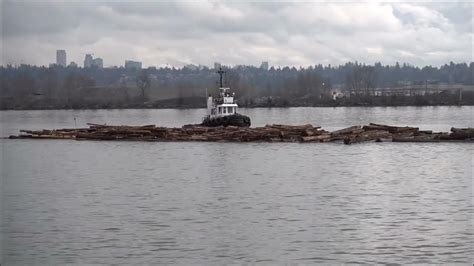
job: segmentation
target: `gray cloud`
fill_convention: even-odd
[[[450,3],[299,3],[172,2],[163,3],[143,2],[136,3],[80,2],[28,2],[2,1],[2,64],[21,63],[46,65],[54,61],[55,49],[66,49],[69,61],[73,60],[81,65],[86,52],[103,58],[106,66],[123,64],[124,59],[134,59],[143,61],[145,66],[158,66],[169,64],[179,66],[189,63],[209,65],[216,61],[231,65],[242,64],[258,64],[262,61],[268,61],[273,65],[284,65],[341,64],[348,60],[372,63],[378,61],[383,63],[406,62],[418,65],[439,65],[450,61],[461,62],[472,61],[473,15],[473,4],[468,2]]]

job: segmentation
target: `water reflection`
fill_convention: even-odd
[[[472,160],[473,145],[452,143],[368,143],[360,145],[273,143],[167,143],[0,140],[3,155],[2,164],[1,194],[3,234],[2,249],[4,265],[47,264],[119,264],[173,264],[287,263],[323,263],[328,264],[351,263],[470,263],[474,254],[472,246]],[[443,127],[468,123],[464,116],[457,120],[457,114],[448,115],[451,109],[433,108],[433,113],[419,116],[388,108],[377,111],[361,109],[293,109],[269,109],[265,114],[271,122],[290,122],[277,118],[281,112],[289,112],[285,119],[324,121],[326,125],[335,127],[357,118],[359,122],[382,120],[397,114],[391,121]],[[153,110],[84,112],[78,114],[83,119],[139,124],[162,123],[184,123],[198,117],[199,111]],[[29,121],[35,129],[45,125],[64,126],[69,111],[57,111],[53,116],[43,116],[36,112],[19,113],[22,118],[2,115],[2,130],[18,129],[22,122]],[[265,119],[255,118],[255,122],[262,124]],[[472,109],[460,108],[464,115]]]

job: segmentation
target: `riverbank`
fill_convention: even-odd
[[[474,106],[474,93],[468,92],[464,92],[461,98],[457,95],[453,94],[445,93],[426,95],[402,96],[403,95],[380,96],[367,96],[359,95],[334,99],[327,98],[311,97],[300,98],[278,97],[244,98],[238,100],[239,107],[250,108],[293,107],[359,107],[357,106],[370,107],[423,106]],[[75,110],[94,109],[185,109],[206,108],[206,101],[205,97],[184,97],[180,98],[175,98],[145,101],[132,100],[128,101],[108,101],[108,99],[91,99],[85,100],[77,99],[73,100],[61,99],[54,100],[40,99],[30,99],[22,101],[11,99],[3,99],[0,103],[0,110],[62,110],[70,109]]]

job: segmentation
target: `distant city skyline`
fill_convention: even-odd
[[[66,50],[60,49],[56,51],[56,63],[48,63],[49,66],[57,65],[61,66],[66,67],[66,66],[79,67],[74,61],[68,63],[66,55],[67,54]],[[95,58],[93,57],[94,53],[89,53],[85,55],[82,67],[85,68],[95,67],[102,68],[104,67],[103,63],[103,59],[99,57]],[[132,69],[142,69],[143,66],[141,61],[126,59],[123,65],[114,65],[108,67],[122,67]],[[267,70],[269,69],[268,61],[261,61],[260,68]],[[197,68],[205,65],[198,64],[198,65],[190,63],[181,67],[187,67],[194,66]],[[213,68],[217,69],[222,66],[226,66],[218,62],[214,62]],[[161,67],[157,65],[155,66],[147,66],[150,67]],[[213,66],[205,66],[211,68]],[[167,63],[166,66],[170,66]]]
[[[49,63],[49,66],[57,65],[65,67],[67,66],[78,67],[77,63],[72,60],[69,64],[66,57],[66,50],[61,49],[56,51],[56,63]],[[83,66],[81,67],[87,68],[94,67],[103,68],[104,66],[102,58],[98,57],[94,58],[92,53],[87,53],[89,54],[85,54]],[[132,69],[142,69],[143,65],[141,61],[125,59],[123,65],[114,65],[108,67],[122,67]],[[261,61],[260,68],[267,70],[269,69],[269,65],[268,61]],[[218,62],[214,62],[213,67],[217,69],[224,65]],[[196,68],[200,66],[204,66],[205,65],[195,65],[197,64],[187,64],[181,67],[186,67],[195,66]],[[158,66],[147,66],[150,67],[160,67]],[[205,66],[207,67],[212,68],[212,66]]]
[[[141,61],[143,66],[170,66],[181,67],[188,64],[212,66],[214,61],[227,65],[260,65],[262,61],[269,61],[274,66],[307,66],[316,64],[335,65],[356,61],[371,64],[379,61],[383,64],[408,63],[418,66],[430,65],[439,66],[448,62],[472,62],[473,42],[473,2],[437,2],[394,3],[390,2],[368,3],[355,2],[269,3],[206,2],[142,2],[138,3],[98,2],[23,2],[2,0],[2,30],[3,53],[0,64],[16,64],[49,65],[56,49],[66,49],[68,60],[81,63],[85,54],[94,53],[104,59],[104,67],[122,65],[125,59],[130,58]]]

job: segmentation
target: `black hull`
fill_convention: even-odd
[[[206,117],[203,121],[201,125],[209,127],[226,126],[227,126],[250,127],[251,123],[251,121],[249,117],[244,115],[238,114],[233,114],[233,115],[221,117],[213,118]]]

